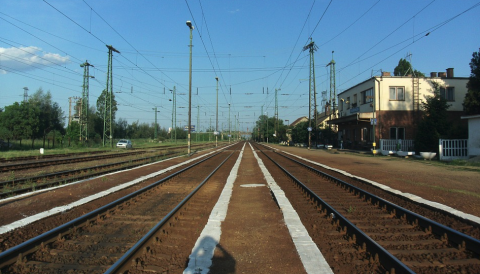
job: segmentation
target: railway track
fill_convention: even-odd
[[[155,251],[156,259],[163,260],[170,269],[174,268],[183,269],[185,262],[183,258],[187,257],[199,233],[208,219],[208,215],[222,189],[224,180],[219,179],[227,175],[235,159],[231,156],[239,153],[231,150],[217,153],[148,186],[25,242],[0,254],[0,273],[68,273],[72,271],[84,273],[102,273],[120,258],[139,240],[144,238],[162,247]],[[145,256],[152,252],[151,248],[147,250],[139,248],[140,252]],[[138,260],[134,260],[132,264],[142,263]],[[224,172],[217,172],[222,165]]]
[[[54,186],[61,185],[76,181],[101,175],[107,173],[135,167],[170,157],[174,157],[183,153],[182,148],[178,148],[174,149],[168,149],[155,152],[153,156],[138,158],[105,164],[95,165],[83,168],[78,168],[59,171],[49,173],[35,176],[31,176],[4,181],[0,181],[0,199],[6,198],[41,189],[49,188]],[[62,163],[63,159],[55,159],[57,160],[48,161],[53,165],[58,163],[67,164],[68,162]],[[106,157],[111,159],[121,156],[124,158],[132,154],[116,154],[112,157]],[[94,162],[103,159],[107,159],[102,157],[98,158],[93,157],[87,157]],[[72,162],[82,162],[89,161],[82,157]],[[135,155],[139,155],[137,152]]]
[[[350,262],[353,268],[349,271],[358,273],[367,271],[397,273],[480,273],[480,241],[472,237],[419,215],[345,182],[288,156],[257,146],[263,153],[263,158],[272,174],[276,174],[275,179],[283,189],[301,217],[310,234],[321,250],[330,250],[325,256],[335,270],[337,262],[342,261],[342,272],[346,271],[344,263]],[[279,176],[280,170],[284,176]]]
[[[133,150],[129,152],[125,152],[119,153],[94,155],[78,157],[80,154],[64,154],[59,156],[55,155],[45,156],[49,158],[49,159],[30,157],[21,157],[18,159],[11,159],[8,164],[0,164],[0,172],[6,173],[11,172],[22,170],[46,167],[47,166],[63,165],[67,164],[102,160],[106,159],[119,158],[149,153],[153,150],[151,149],[149,150]],[[172,150],[176,151],[181,150],[185,148],[185,146],[180,147],[160,147],[160,149],[155,149],[155,151],[167,151]],[[204,145],[195,145],[192,147],[204,147]],[[18,161],[26,161],[20,163]],[[80,155],[84,155],[82,152]]]
[[[33,161],[42,159],[46,159],[53,158],[77,156],[88,155],[105,153],[108,151],[102,150],[96,150],[98,151],[82,152],[73,153],[57,154],[47,154],[35,156],[24,156],[18,157],[4,158],[0,158],[0,163],[9,163],[27,161]]]
[[[112,172],[128,169],[163,159],[176,156],[178,153],[171,152],[164,155],[158,156],[147,157],[101,165],[97,165],[85,168],[57,172],[36,176],[0,182],[0,199],[51,187],[89,178]]]

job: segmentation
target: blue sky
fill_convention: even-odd
[[[322,105],[322,91],[329,93],[329,70],[327,66],[335,52],[337,93],[384,71],[393,71],[400,58],[407,58],[416,69],[426,74],[452,67],[457,77],[468,77],[470,73],[469,63],[473,52],[479,50],[480,2],[467,0],[458,1],[440,0],[367,0],[363,1],[309,0],[288,1],[284,0],[246,1],[188,0],[137,1],[47,0],[43,1],[23,0],[0,0],[0,108],[23,99],[23,88],[28,86],[30,94],[41,88],[52,93],[53,98],[68,116],[68,97],[82,96],[83,70],[79,65],[87,60],[93,67],[90,72],[95,78],[90,81],[90,105],[95,105],[98,97],[105,87],[108,57],[107,44],[119,50],[113,58],[113,88],[119,107],[116,117],[126,119],[130,124],[136,121],[153,123],[155,118],[152,108],[158,107],[158,123],[165,128],[171,127],[172,107],[170,88],[177,87],[177,126],[188,124],[188,106],[189,30],[185,22],[190,19],[195,27],[193,36],[192,123],[201,129],[215,125],[216,114],[216,82],[215,77],[219,77],[219,129],[228,130],[229,102],[231,121],[238,117],[242,130],[251,130],[262,110],[273,117],[275,104],[275,89],[279,89],[278,94],[279,119],[292,121],[301,116],[308,116],[308,86],[309,62],[308,52],[302,50],[311,37],[318,46],[315,57],[317,104]],[[201,122],[197,126],[197,113]]]

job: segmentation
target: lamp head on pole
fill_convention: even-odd
[[[186,25],[192,30],[194,29],[194,27],[191,22],[192,21],[186,21]]]

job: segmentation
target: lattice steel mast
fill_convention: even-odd
[[[311,130],[308,135],[309,145],[309,150],[311,147],[311,138],[312,134],[316,137],[317,127],[317,123],[316,96],[315,73],[314,57],[314,53],[318,48],[310,37],[311,42],[303,48],[304,51],[309,50],[310,56],[310,62],[309,85],[309,127]]]
[[[89,64],[87,60],[86,62],[80,65],[80,66],[84,68],[83,82],[82,91],[81,112],[80,113],[80,141],[85,143],[88,139],[88,119],[89,97],[89,79],[94,77],[89,75],[89,67],[94,65]]]
[[[335,66],[335,62],[333,58],[333,55],[334,51],[332,51],[332,60],[326,65],[329,66],[330,66],[330,94],[331,110],[331,114],[336,115],[336,85]]]
[[[106,45],[109,51],[108,54],[108,62],[107,81],[105,98],[104,107],[104,127],[103,146],[107,145],[106,144],[106,139],[109,138],[110,146],[113,147],[113,104],[112,100],[113,98],[113,83],[112,62],[112,58],[113,52],[121,53],[110,45]]]

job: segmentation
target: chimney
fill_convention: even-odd
[[[431,78],[433,78],[437,77],[437,73],[435,72],[431,72],[430,75]]]
[[[446,71],[446,77],[449,78],[454,78],[454,68],[447,68]]]
[[[445,78],[446,78],[446,72],[438,72],[438,77]]]
[[[391,76],[391,73],[389,72],[383,72],[382,70],[382,76]]]

